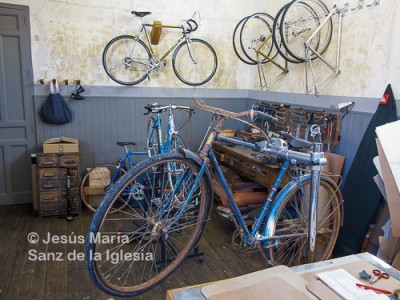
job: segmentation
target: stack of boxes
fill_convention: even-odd
[[[36,158],[37,167],[36,170],[36,181],[37,205],[33,206],[37,209],[39,216],[56,215],[67,215],[68,200],[70,200],[71,210],[72,214],[81,212],[81,201],[79,196],[80,176],[80,166],[79,143],[77,139],[65,137],[57,138],[46,140],[43,145],[43,153],[37,153]]]

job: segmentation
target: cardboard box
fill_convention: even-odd
[[[93,187],[89,186],[84,188],[85,189],[86,199],[86,200],[90,206],[96,207],[99,206],[104,197],[105,193],[105,189],[106,185],[104,186],[97,186]]]
[[[62,136],[62,137],[53,138],[45,140],[43,144],[43,153],[64,153],[75,152],[79,152],[79,143],[78,139],[67,137]]]
[[[99,167],[92,171],[89,175],[88,187],[106,187],[110,182],[111,175],[109,169],[105,167]]]

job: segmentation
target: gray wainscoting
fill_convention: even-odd
[[[379,102],[379,99],[362,99],[320,96],[277,93],[243,90],[201,89],[178,89],[115,87],[86,87],[85,100],[81,101],[71,100],[69,96],[73,90],[73,86],[62,86],[59,90],[72,110],[73,118],[71,123],[63,125],[53,125],[43,123],[38,116],[38,112],[48,93],[48,86],[38,84],[35,88],[35,98],[37,143],[40,148],[44,140],[52,137],[65,136],[78,138],[80,142],[82,169],[104,162],[116,162],[123,154],[122,149],[116,145],[116,141],[132,141],[138,143],[132,150],[143,151],[145,143],[148,115],[144,116],[144,107],[147,103],[154,102],[165,104],[171,103],[186,105],[194,105],[192,98],[196,96],[202,98],[207,104],[235,111],[242,111],[248,109],[257,100],[286,103],[319,109],[330,110],[331,105],[343,102],[356,101],[356,106],[343,120],[341,126],[341,140],[335,152],[346,157],[344,175],[347,173],[366,128]],[[188,142],[191,149],[196,150],[201,142],[211,119],[211,114],[197,110],[190,122],[182,129],[181,134]],[[177,129],[187,120],[187,113],[177,111],[175,115]],[[231,121],[226,123],[226,127],[240,129],[241,125]],[[168,119],[166,114],[163,114],[163,125],[166,125]]]

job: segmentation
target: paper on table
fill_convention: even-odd
[[[390,299],[384,295],[378,295],[374,292],[370,290],[365,290],[360,288],[356,286],[356,283],[360,283],[362,284],[359,280],[343,269],[336,269],[336,270],[318,273],[317,272],[317,276],[328,286],[344,299],[349,300],[361,300]]]

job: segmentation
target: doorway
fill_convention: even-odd
[[[29,13],[29,8],[25,6],[6,4],[0,3],[0,205],[27,203],[32,202],[32,188],[30,154],[36,150],[36,144],[34,118],[33,91],[33,79],[31,55],[31,47]]]

